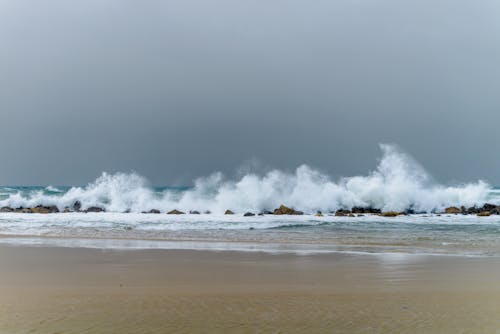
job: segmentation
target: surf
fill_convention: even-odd
[[[317,211],[334,212],[339,209],[357,207],[367,207],[379,209],[383,211],[398,211],[413,210],[417,212],[436,212],[450,206],[469,206],[482,205],[487,201],[498,203],[496,198],[492,199],[488,197],[493,191],[492,187],[485,181],[448,186],[437,183],[423,167],[409,155],[394,145],[382,144],[380,147],[382,155],[376,168],[365,175],[343,177],[336,179],[307,165],[302,165],[290,172],[275,169],[262,174],[248,173],[236,179],[231,179],[219,172],[195,179],[192,186],[184,189],[154,188],[146,178],[136,173],[104,173],[94,181],[83,187],[72,187],[63,190],[53,187],[28,191],[21,190],[4,192],[3,198],[0,202],[0,207],[34,207],[38,205],[48,206],[55,205],[61,211],[77,202],[81,203],[81,208],[100,207],[109,212],[146,212],[155,208],[165,213],[175,208],[186,212],[194,210],[219,214],[229,209],[237,213],[271,210],[285,204],[310,214]]]

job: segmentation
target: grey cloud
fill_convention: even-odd
[[[495,145],[500,138],[496,128],[500,121],[500,38],[499,4],[495,1],[351,1],[231,1],[227,0],[131,1],[17,1],[0,1],[0,100],[2,161],[0,168],[0,184],[81,184],[92,180],[102,171],[138,171],[156,184],[186,183],[194,177],[216,171],[233,172],[246,160],[256,158],[271,166],[289,169],[305,162],[336,175],[363,174],[375,166],[379,142],[394,142],[413,154],[436,178],[444,182],[484,179],[500,185],[500,157],[495,154]]]

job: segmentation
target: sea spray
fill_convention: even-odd
[[[376,169],[364,176],[344,177],[336,180],[306,165],[299,166],[292,174],[275,169],[262,175],[249,173],[236,180],[229,180],[221,173],[215,173],[207,177],[196,179],[193,187],[181,191],[170,189],[156,191],[143,176],[132,173],[103,174],[93,182],[85,187],[74,187],[56,194],[51,187],[49,192],[41,190],[24,193],[20,191],[7,194],[0,202],[0,206],[19,207],[33,207],[39,205],[55,205],[61,210],[79,201],[83,209],[94,206],[101,207],[111,212],[141,212],[157,209],[165,212],[174,209],[186,211],[195,210],[208,210],[214,213],[221,213],[228,209],[238,212],[271,210],[283,203],[294,208],[310,213],[317,211],[334,211],[341,208],[362,207],[370,207],[388,211],[403,211],[409,209],[428,212],[442,210],[448,206],[471,206],[485,204],[491,189],[484,181],[449,187],[434,183],[429,175],[416,161],[393,145],[381,145],[382,157]]]

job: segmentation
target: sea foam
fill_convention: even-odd
[[[393,145],[381,145],[382,156],[376,169],[363,176],[344,177],[336,180],[306,165],[301,166],[291,173],[278,170],[273,170],[263,174],[249,173],[236,180],[232,180],[219,173],[196,179],[193,187],[182,191],[169,189],[158,192],[154,189],[145,178],[135,173],[103,174],[93,182],[84,187],[73,187],[65,192],[48,194],[44,191],[9,193],[7,197],[0,201],[0,206],[19,207],[33,207],[37,205],[56,205],[60,210],[73,205],[76,201],[80,201],[83,209],[93,206],[102,207],[111,212],[141,212],[156,209],[167,211],[174,209],[186,211],[194,210],[221,213],[228,209],[238,213],[249,211],[271,210],[283,204],[311,213],[318,210],[324,212],[356,206],[398,211],[409,209],[428,212],[442,209],[448,206],[471,206],[484,204],[488,199],[488,195],[492,190],[488,184],[482,181],[454,186],[445,186],[434,182],[427,172],[412,158]]]

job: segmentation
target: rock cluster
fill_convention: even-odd
[[[500,215],[500,206],[495,205],[493,204],[487,203],[480,207],[475,207],[477,206],[467,208],[463,206],[459,208],[455,207],[449,207],[445,209],[445,214],[453,214],[474,215],[481,216]]]
[[[380,209],[377,209],[369,207],[354,207],[351,209],[351,213],[356,214],[380,214],[382,213]]]
[[[378,215],[384,217],[395,217],[401,215],[420,213],[410,209],[403,212],[393,211],[382,211],[378,209],[370,207],[354,207],[350,209],[341,209],[329,213],[339,217],[359,217],[367,214]],[[471,207],[467,208],[464,206],[459,207],[453,206],[445,208],[443,214],[449,214],[476,215],[482,217],[493,215],[500,215],[500,205],[487,203],[480,207]],[[0,213],[33,213],[42,214],[57,213],[61,212],[57,206],[53,205],[39,205],[32,207],[19,207],[15,208],[6,206],[0,208]],[[303,215],[304,213],[282,204],[273,211],[264,210],[258,213],[252,212],[246,212],[242,215],[246,217],[269,215]],[[93,206],[83,209],[81,201],[75,201],[72,206],[66,207],[61,211],[65,213],[72,212],[92,213],[104,212],[106,211],[103,207]],[[185,212],[175,209],[167,212],[167,214],[176,215],[186,214]],[[157,209],[153,209],[143,212],[149,214],[159,214],[162,212]],[[223,213],[226,215],[235,215],[233,211],[228,209]],[[201,211],[192,210],[188,214],[199,215]],[[321,211],[317,211],[314,215],[318,217],[323,217],[324,215]],[[210,211],[204,211],[205,214],[210,214]],[[440,212],[434,212],[432,213],[440,214]],[[131,212],[129,210],[124,212]]]

